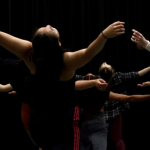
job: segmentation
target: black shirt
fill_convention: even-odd
[[[108,101],[109,96],[109,92],[111,91],[100,91],[96,89],[98,88],[93,87],[95,88],[92,88],[80,91],[77,91],[78,95],[79,103],[79,107],[81,107],[87,110],[97,111],[101,109],[104,105],[105,101]]]

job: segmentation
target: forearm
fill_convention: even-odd
[[[12,86],[9,84],[4,85],[0,84],[0,92],[7,92],[11,90],[13,90]]]
[[[103,48],[107,40],[107,38],[112,38],[114,37],[125,33],[124,24],[124,22],[117,21],[108,26],[107,28],[103,30],[104,35],[103,36],[101,32],[98,37],[85,49],[80,50],[70,53],[72,52],[68,53],[67,52],[63,54],[64,66],[66,68],[69,70],[75,70],[83,66],[93,59],[93,57],[97,55]]]
[[[95,80],[78,80],[80,81],[76,81],[75,84],[75,89],[78,90],[82,90],[94,87],[95,85]]]
[[[110,92],[109,96],[109,100],[112,101],[127,102],[137,102],[146,100],[150,99],[150,94],[144,95],[127,95],[121,94]]]
[[[150,99],[150,94],[146,95],[132,95],[128,97],[130,97],[128,102],[137,102],[146,100]]]
[[[83,58],[88,58],[90,60],[91,59],[100,52],[103,48],[107,40],[107,39],[103,37],[102,33],[100,33],[100,34],[88,47],[85,52],[85,57]]]
[[[146,67],[148,68],[145,68],[142,70],[138,72],[139,76],[143,76],[144,75],[150,71],[150,67]]]
[[[21,58],[25,56],[32,48],[32,43],[26,40],[23,40],[8,34],[3,32],[0,32],[0,45],[12,53],[16,55]]]
[[[99,37],[88,46],[88,48],[81,49],[73,52],[65,52],[63,55],[64,64],[65,68],[68,68],[70,70],[75,70],[81,67],[82,67],[90,61],[91,61],[96,54],[100,52],[100,50],[104,47],[106,40],[107,39],[105,39],[100,35]]]

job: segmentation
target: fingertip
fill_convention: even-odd
[[[120,22],[121,24],[125,24],[125,22]]]

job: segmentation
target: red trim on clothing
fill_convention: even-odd
[[[25,128],[25,130],[29,131],[29,120],[31,113],[32,108],[27,104],[22,102],[21,111],[21,119]]]
[[[80,138],[79,121],[78,123],[79,119],[79,107],[77,106],[75,106],[74,116],[73,120],[73,124],[74,136],[74,146],[73,150],[79,150]]]

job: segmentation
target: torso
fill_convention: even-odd
[[[62,71],[60,78],[60,81],[65,81],[69,80],[74,77],[75,71],[71,71],[66,69],[67,68],[63,68]]]

